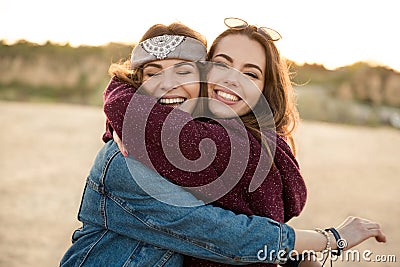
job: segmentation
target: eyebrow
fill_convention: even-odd
[[[175,64],[174,63],[174,68],[175,68],[187,65],[193,67],[194,67],[193,63],[189,62],[180,62]]]
[[[162,69],[162,66],[159,64],[153,63],[149,63],[145,65],[144,64],[143,69],[144,69],[148,67],[153,67],[157,68]]]
[[[258,70],[263,74],[263,71],[262,70],[258,65],[250,63],[246,63],[243,67],[254,68]],[[225,59],[231,63],[233,63],[233,59],[229,56],[225,54],[218,54],[213,58],[217,57],[221,57]]]
[[[180,67],[186,65],[193,67],[194,67],[193,63],[189,62],[180,62],[173,65],[174,68]],[[153,63],[149,63],[147,64],[142,68],[144,69],[148,67],[153,67],[161,69],[163,69],[163,66],[161,64]]]

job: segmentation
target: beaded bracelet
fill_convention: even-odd
[[[324,235],[327,241],[325,248],[323,251],[330,250],[331,250],[331,242],[329,234],[327,231],[319,228],[316,228],[315,231]]]
[[[347,247],[347,241],[345,239],[341,238],[340,234],[338,232],[335,228],[332,227],[330,228],[325,229],[325,231],[330,231],[333,235],[336,241],[337,247],[337,252],[332,252],[334,255],[339,256],[341,255],[343,249]]]

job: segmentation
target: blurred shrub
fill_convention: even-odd
[[[393,70],[382,66],[374,67],[364,62],[360,62],[349,66],[344,67],[334,70],[328,70],[320,65],[311,65],[307,64],[299,66],[292,63],[293,80],[296,85],[296,90],[298,97],[298,105],[302,119],[320,120],[333,122],[370,125],[377,125],[386,124],[399,127],[400,107],[400,74]]]
[[[38,101],[56,101],[100,105],[102,102],[102,92],[109,81],[108,70],[109,64],[127,59],[129,59],[132,46],[111,43],[105,46],[95,47],[84,46],[76,47],[71,47],[69,44],[63,45],[54,44],[49,42],[43,45],[38,45],[22,40],[13,45],[8,45],[4,42],[0,42],[0,98],[8,100]]]

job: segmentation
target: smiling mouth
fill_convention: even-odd
[[[178,97],[174,98],[160,98],[157,102],[163,105],[173,106],[175,107],[180,105],[187,100],[185,99],[187,98]]]
[[[227,104],[234,104],[241,100],[242,99],[238,96],[234,94],[230,93],[226,91],[219,90],[215,90],[216,99]]]

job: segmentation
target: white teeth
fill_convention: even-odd
[[[220,96],[228,100],[233,101],[237,101],[240,99],[235,95],[234,95],[221,91],[217,91],[216,93]]]
[[[183,103],[185,100],[185,98],[161,98],[160,100],[159,98],[159,103],[162,104],[170,104]]]

